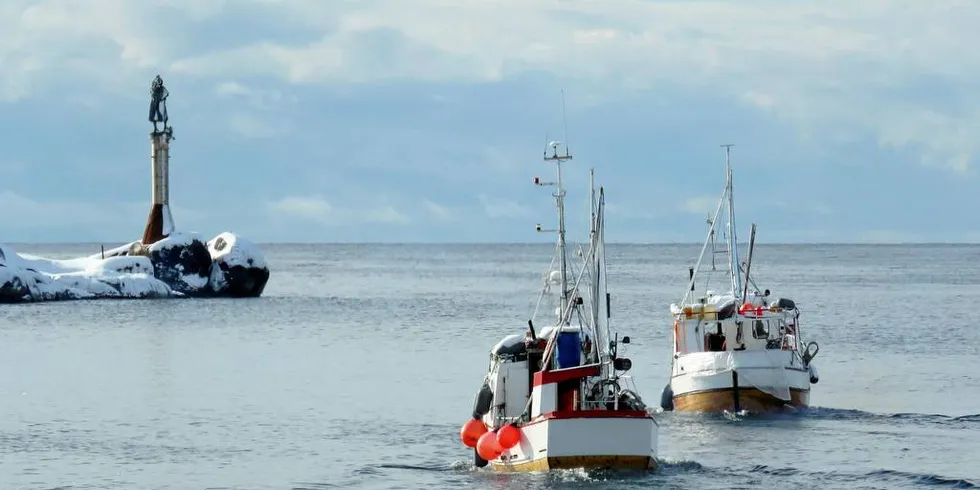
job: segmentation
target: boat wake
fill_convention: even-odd
[[[700,420],[711,419],[720,419],[732,421],[772,421],[797,419],[874,422],[900,422],[908,424],[925,425],[960,426],[977,427],[973,424],[980,424],[980,414],[972,414],[956,416],[940,414],[910,413],[876,413],[853,409],[843,409],[823,407],[808,407],[789,413],[759,413],[747,411],[732,412],[726,411],[719,414],[707,413],[658,412],[658,420],[664,420],[669,417],[675,420],[694,419]]]
[[[907,423],[948,425],[975,424],[980,423],[980,413],[956,416],[937,414],[909,413],[875,413],[852,409],[839,409],[819,407],[813,407],[804,411],[801,415],[812,418],[822,418],[834,420],[874,420],[891,421],[900,420]]]
[[[390,470],[445,474],[455,482],[460,483],[456,478],[465,475],[481,478],[493,478],[498,484],[539,488],[569,488],[578,486],[621,488],[645,488],[652,485],[668,488],[684,488],[690,485],[703,486],[706,479],[723,483],[727,487],[745,485],[783,485],[792,483],[795,487],[806,488],[813,482],[820,482],[820,486],[882,485],[894,488],[909,488],[927,486],[943,488],[970,489],[980,487],[979,481],[934,474],[882,469],[867,471],[809,471],[797,468],[762,465],[711,467],[692,460],[677,460],[669,458],[658,458],[658,469],[650,471],[598,470],[569,469],[535,473],[512,473],[502,474],[484,469],[475,468],[468,459],[440,463],[398,464],[379,464],[364,468],[362,472],[378,476]],[[820,409],[825,417],[840,418],[835,412],[845,412],[852,418],[857,418],[853,412],[861,412],[863,419],[883,417],[881,415],[853,410]],[[948,419],[962,419],[965,417],[951,417]],[[327,488],[314,486],[305,488]]]
[[[778,477],[801,476],[811,479],[819,479],[824,482],[855,483],[860,482],[865,483],[869,482],[886,483],[896,485],[906,484],[936,486],[965,489],[970,488],[977,488],[980,483],[971,480],[947,477],[931,474],[916,473],[882,469],[865,472],[843,472],[839,471],[819,472],[806,472],[793,468],[776,468],[763,465],[757,465],[748,469],[747,473],[763,474]]]

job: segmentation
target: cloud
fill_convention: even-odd
[[[608,216],[623,219],[632,219],[649,220],[659,218],[666,214],[656,206],[637,204],[623,204],[607,202],[605,205],[605,211]]]
[[[719,196],[698,196],[685,199],[679,209],[687,213],[703,215],[713,215],[718,206]]]
[[[229,127],[231,131],[246,138],[259,139],[264,139],[271,138],[284,133],[284,128],[275,122],[255,115],[240,112],[230,115],[228,121]]]
[[[501,218],[508,218],[525,217],[530,215],[530,211],[528,207],[520,204],[517,202],[506,198],[492,197],[481,194],[478,198],[482,206],[486,216],[494,219]]]
[[[133,202],[122,205],[100,205],[89,202],[79,201],[48,200],[39,201],[9,190],[2,190],[0,196],[0,230],[17,229],[42,227],[55,227],[73,225],[82,225],[92,227],[100,227],[134,220],[137,227],[141,224],[138,209]],[[142,211],[144,215],[149,209],[148,205],[144,205]]]
[[[367,222],[371,222],[404,225],[411,223],[411,219],[406,215],[401,212],[394,207],[389,205],[385,205],[376,208],[364,210],[362,214]]]
[[[980,59],[971,48],[979,41],[980,5],[966,1],[870,0],[855,4],[848,0],[784,2],[772,0],[708,1],[693,2],[622,0],[612,4],[582,0],[498,0],[494,2],[447,3],[441,0],[350,2],[244,0],[240,2],[183,0],[11,0],[0,7],[0,58],[5,60],[5,77],[0,83],[0,100],[21,100],[64,85],[62,78],[100,83],[98,88],[114,95],[120,86],[144,85],[146,76],[156,70],[198,79],[259,78],[303,85],[391,82],[495,82],[535,72],[551,72],[579,87],[583,100],[604,92],[603,98],[629,98],[634,90],[705,90],[758,107],[799,126],[802,131],[870,135],[884,147],[916,151],[922,162],[966,173],[980,148],[980,97],[971,90],[943,90],[938,87],[968,87],[980,72]],[[223,91],[268,102],[271,94],[259,96],[235,82],[221,81]],[[231,35],[217,20],[224,16],[260,36]],[[254,121],[236,123],[243,134],[269,135],[268,127],[257,131]]]
[[[750,90],[746,92],[742,95],[742,100],[761,109],[766,110],[773,108],[777,102],[771,95]]]
[[[930,79],[934,85],[970,83],[980,71],[980,64],[969,48],[979,37],[972,26],[980,20],[980,7],[955,2],[869,1],[857,6],[847,1],[803,2],[744,1],[664,2],[625,0],[610,5],[587,2],[501,0],[497,2],[454,5],[422,0],[418,2],[381,1],[366,5],[340,7],[307,1],[290,2],[282,8],[308,25],[330,25],[330,29],[314,42],[292,44],[263,42],[174,61],[173,71],[208,76],[246,66],[246,72],[299,84],[356,83],[390,80],[465,81],[494,82],[532,70],[546,70],[593,88],[617,86],[621,89],[708,89],[771,112],[808,130],[818,128],[873,134],[884,147],[915,149],[923,162],[966,172],[978,149],[973,135],[980,120],[980,98],[968,93],[956,95],[965,105],[955,103],[937,112],[931,99],[951,96],[940,92],[909,99],[896,95]],[[943,29],[919,28],[942,24]]]
[[[935,226],[933,233],[950,233],[932,218],[971,207],[980,129],[980,95],[973,90],[980,63],[971,48],[979,39],[980,4],[966,2],[713,0],[684,2],[649,0],[563,0],[467,2],[379,0],[352,2],[253,0],[12,0],[0,3],[1,116],[10,128],[0,154],[0,178],[23,199],[19,208],[61,226],[72,226],[59,212],[92,223],[92,213],[112,214],[119,207],[90,203],[111,195],[138,200],[145,185],[145,114],[149,80],[159,71],[171,89],[170,112],[180,137],[174,149],[173,186],[184,202],[213,213],[201,218],[174,216],[179,223],[203,224],[250,196],[269,196],[274,200],[243,203],[250,216],[269,212],[251,226],[260,231],[284,218],[292,224],[277,236],[296,236],[313,228],[304,224],[425,224],[398,232],[456,234],[473,221],[472,236],[525,236],[520,224],[549,220],[551,204],[529,184],[530,177],[550,172],[537,161],[544,133],[562,133],[557,88],[566,89],[576,162],[595,162],[620,207],[610,203],[608,215],[632,234],[641,220],[658,237],[666,230],[695,237],[718,198],[697,197],[720,186],[718,142],[740,145],[736,174],[760,190],[739,194],[739,216],[780,227],[825,228],[854,239],[869,221],[882,230]],[[919,204],[883,191],[914,185]],[[585,174],[568,172],[570,196],[584,189]],[[130,217],[139,229],[147,211],[141,202]],[[37,145],[36,139],[57,133],[59,145]],[[386,238],[397,236],[386,226],[367,226]],[[51,190],[59,185],[71,186],[72,195]],[[577,221],[583,208],[569,200]],[[902,220],[879,222],[886,214]]]
[[[432,217],[442,221],[452,221],[454,218],[454,214],[450,208],[433,202],[427,199],[423,199],[422,203],[424,207]]]
[[[333,212],[333,208],[324,198],[317,196],[288,196],[269,203],[267,208],[276,213],[280,213],[307,220],[325,222],[329,221]]]
[[[219,83],[214,89],[215,93],[220,97],[236,100],[244,100],[251,108],[266,111],[272,110],[280,106],[285,103],[296,103],[295,97],[285,97],[281,90],[269,89],[259,89],[247,86],[237,82],[231,81]]]
[[[70,237],[66,241],[105,240],[128,241],[138,239],[142,233],[150,206],[148,202],[117,201],[97,202],[75,199],[35,199],[10,190],[0,190],[0,243],[7,241],[34,242],[51,240],[68,232]],[[209,233],[200,227],[213,217],[207,213],[189,208],[170,206],[178,229]]]
[[[411,218],[391,205],[349,207],[336,207],[320,196],[288,196],[266,203],[266,211],[273,217],[284,218],[329,225],[345,225],[369,223],[378,223],[398,225],[406,225],[411,223]]]

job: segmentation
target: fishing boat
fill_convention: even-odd
[[[566,147],[564,154],[559,154],[560,142],[552,142],[543,159],[556,165],[557,182],[544,182],[535,176],[534,183],[539,186],[554,186],[558,215],[558,230],[545,230],[538,224],[537,231],[557,233],[557,243],[551,267],[544,277],[544,286],[524,333],[505,336],[490,351],[489,368],[475,401],[471,419],[462,427],[460,434],[463,444],[474,449],[475,466],[501,471],[522,472],[577,468],[592,469],[656,469],[658,425],[636,390],[628,371],[633,363],[620,355],[620,347],[630,342],[629,337],[610,336],[610,296],[606,289],[606,269],[604,247],[604,189],[595,190],[594,179],[590,174],[590,240],[586,250],[579,248],[579,269],[568,257],[565,235],[564,189],[562,185],[562,164],[573,158]],[[544,327],[536,331],[535,322],[539,312],[546,317]],[[555,296],[557,305],[554,310],[541,304]]]
[[[809,406],[811,385],[820,380],[812,360],[820,350],[817,342],[810,342],[803,347],[799,307],[793,299],[773,296],[767,288],[762,292],[750,275],[755,241],[756,224],[752,223],[746,263],[740,263],[735,221],[732,169],[730,163],[731,145],[722,145],[726,150],[726,184],[714,215],[708,219],[709,230],[695,266],[688,270],[688,287],[680,304],[670,304],[670,312],[673,322],[673,348],[670,379],[662,394],[661,407],[665,410],[708,412],[745,412],[764,413],[793,411]],[[727,227],[724,231],[725,247],[719,251],[716,245],[716,225],[723,209],[727,209]],[[720,271],[714,259],[719,254],[727,256],[727,264]],[[724,292],[708,290],[713,284]],[[705,254],[710,253],[710,270]]]

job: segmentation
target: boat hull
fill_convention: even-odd
[[[791,400],[783,400],[755,388],[738,388],[738,408],[736,409],[735,388],[718,389],[674,395],[673,400],[675,411],[698,412],[733,412],[737,410],[758,413],[773,413],[790,412],[809,406],[809,390],[790,388]]]
[[[670,385],[674,411],[702,412],[745,411],[760,413],[792,411],[809,406],[811,373],[795,360],[790,350],[694,353],[677,357]]]
[[[655,470],[657,466],[656,458],[649,456],[610,456],[591,455],[587,456],[543,457],[531,461],[511,464],[497,463],[491,463],[492,468],[498,471],[509,472],[533,472],[566,469],[577,469],[594,470],[601,469],[634,470]]]
[[[615,469],[648,470],[657,468],[656,451],[658,436],[658,427],[651,415],[645,412],[617,412],[603,411],[587,412],[577,411],[575,416],[558,414],[551,414],[532,421],[521,427],[521,439],[517,446],[502,453],[500,457],[490,462],[491,469],[507,472],[532,472],[559,469]],[[616,412],[617,416],[607,416]]]

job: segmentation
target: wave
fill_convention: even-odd
[[[824,472],[807,472],[794,468],[776,468],[763,465],[757,465],[748,469],[748,473],[752,473],[783,477],[792,476],[804,476],[808,478],[819,478],[823,481],[854,482],[864,482],[873,481],[896,484],[907,483],[919,485],[936,486],[961,489],[978,488],[978,482],[965,479],[929,474],[906,472],[894,470],[880,469],[862,473],[858,472],[853,473],[836,471]]]
[[[489,470],[473,469],[471,462],[457,461],[442,463],[400,464],[377,464],[362,468],[361,473],[375,473],[384,469],[429,472],[444,472],[493,475],[515,484],[520,481],[527,483],[536,482],[535,486],[564,488],[569,485],[604,483],[611,483],[619,487],[645,487],[651,484],[663,485],[672,483],[697,484],[704,483],[705,479],[737,486],[742,479],[753,483],[776,484],[776,481],[760,482],[759,478],[773,477],[782,485],[818,481],[825,485],[830,483],[847,484],[884,484],[890,486],[904,487],[933,486],[942,488],[969,489],[980,487],[980,483],[974,480],[931,474],[882,469],[861,472],[833,471],[809,471],[792,467],[776,467],[764,465],[756,465],[745,467],[709,467],[692,460],[676,460],[668,458],[658,458],[659,466],[655,472],[624,472],[608,470],[563,470],[534,474],[498,474]],[[325,488],[313,485],[305,488]]]
[[[912,413],[875,413],[851,409],[839,409],[820,407],[812,407],[801,411],[798,415],[819,419],[842,420],[867,420],[890,421],[899,420],[910,423],[952,425],[980,423],[980,414],[974,414],[955,416],[940,414]]]
[[[736,414],[726,412],[721,414],[670,412],[658,412],[655,416],[662,417],[667,415],[672,418],[726,419],[732,421],[740,421],[747,420],[752,421],[808,419],[817,420],[866,421],[875,421],[882,422],[899,421],[916,424],[931,424],[951,426],[970,425],[980,423],[980,414],[973,414],[956,416],[940,414],[912,413],[876,413],[853,409],[844,409],[824,407],[810,407],[791,413],[755,413],[742,411]]]

